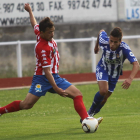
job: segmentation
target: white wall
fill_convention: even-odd
[[[46,16],[50,17],[53,22],[58,23],[73,23],[102,22],[112,22],[117,21],[117,1],[115,0],[40,0],[16,0],[12,1],[6,0],[1,0],[0,3],[0,26],[4,26],[29,25],[30,23],[29,17],[28,13],[24,10],[24,4],[28,2],[29,2],[33,10],[33,12],[38,22],[39,21]]]

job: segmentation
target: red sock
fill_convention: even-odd
[[[0,114],[3,115],[1,114],[8,113],[18,111],[20,110],[20,104],[21,100],[16,100],[18,101],[13,101],[13,102],[3,107],[0,107]]]
[[[77,96],[72,100],[74,101],[74,105],[75,109],[81,118],[83,120],[88,117],[88,116],[85,106],[83,102],[83,98],[82,100],[83,96],[79,95],[81,96]]]

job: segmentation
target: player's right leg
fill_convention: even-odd
[[[21,110],[25,109],[29,109],[33,107],[33,105],[37,102],[40,97],[37,96],[30,93],[28,93],[26,97],[23,101],[20,102],[20,108]]]
[[[0,116],[6,113],[15,112],[20,110],[20,104],[21,100],[17,100],[15,101],[14,101],[7,105],[2,107],[0,107]]]
[[[18,100],[14,101],[7,105],[3,107],[0,107],[0,115],[2,115],[6,113],[16,112],[17,111],[25,109],[29,109],[33,107],[33,106],[37,101],[40,97],[38,97],[30,93],[28,93],[25,99],[26,100],[20,101],[22,100]]]
[[[93,116],[100,111],[97,112],[97,107],[102,106],[102,104],[101,103],[108,92],[108,82],[106,81],[98,81],[99,88],[99,92],[98,92],[95,94],[93,102],[89,110],[88,111],[89,116]]]
[[[104,68],[99,65],[98,67],[97,65],[96,72],[96,78],[98,82],[99,90],[95,95],[93,101],[93,102],[89,110],[88,111],[89,116],[93,116],[97,113],[95,111],[97,107],[98,106],[99,106],[102,101],[103,100],[105,95],[107,94],[108,90],[108,77],[109,79],[108,74],[109,73],[105,70],[104,69]]]

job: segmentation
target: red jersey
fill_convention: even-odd
[[[35,33],[37,38],[37,42],[35,46],[36,63],[36,66],[34,75],[45,75],[45,73],[43,69],[43,68],[48,67],[52,68],[51,69],[51,73],[58,73],[59,71],[58,72],[59,66],[59,54],[57,46],[57,44],[52,38],[52,41],[47,41],[41,38],[40,36],[39,25],[35,25],[34,28],[34,33]]]

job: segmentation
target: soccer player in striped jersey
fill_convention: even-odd
[[[82,120],[88,117],[88,114],[84,105],[82,97],[83,97],[81,92],[73,85],[66,80],[66,79],[62,78],[58,75],[59,61],[59,54],[57,46],[57,44],[53,38],[55,28],[53,22],[47,17],[42,20],[38,25],[34,16],[32,12],[32,10],[29,4],[25,4],[25,10],[29,13],[31,24],[37,37],[37,41],[35,47],[36,65],[35,72],[33,78],[31,87],[26,97],[23,101],[18,100],[11,103],[5,106],[0,108],[0,114],[8,113],[17,111],[25,109],[29,109],[33,107],[34,104],[38,101],[41,96],[45,96],[46,92],[56,93],[63,97],[68,97],[72,99],[73,99],[74,107],[77,112],[82,119]]]
[[[103,107],[107,100],[113,92],[120,75],[122,75],[122,70],[125,59],[128,59],[133,66],[131,73],[125,81],[123,82],[122,87],[124,89],[128,89],[131,84],[132,81],[137,73],[139,69],[139,64],[136,58],[132,52],[130,48],[126,43],[122,41],[122,30],[118,27],[116,27],[111,31],[110,36],[111,37],[108,37],[106,32],[103,30],[100,31],[98,36],[94,51],[96,55],[99,51],[99,49],[102,49],[102,56],[96,68],[96,76],[99,88],[99,91],[95,94],[93,102],[89,110],[88,109],[88,114],[91,116],[93,116],[100,111],[101,108]]]

